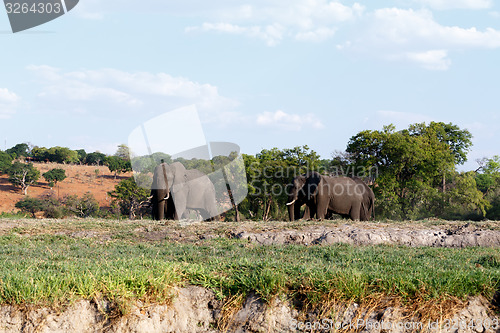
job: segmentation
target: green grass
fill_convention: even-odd
[[[29,226],[16,227],[0,235],[0,303],[19,304],[62,304],[81,298],[107,297],[125,311],[128,300],[139,299],[154,302],[168,302],[171,298],[171,287],[175,285],[192,284],[212,289],[221,298],[231,295],[248,293],[253,290],[268,301],[276,295],[285,294],[306,300],[312,304],[319,304],[329,297],[362,302],[375,294],[397,297],[404,301],[439,299],[481,294],[490,297],[500,288],[500,252],[494,248],[411,248],[399,246],[376,246],[356,247],[348,245],[316,246],[289,245],[279,246],[259,246],[244,241],[220,237],[205,241],[182,243],[167,241],[148,241],[135,236],[133,231],[141,223],[125,222],[101,222],[80,220],[66,226],[69,230],[87,230],[116,232],[118,236],[107,238],[77,238],[51,233],[65,228],[59,221],[46,221],[47,233],[43,233],[40,224],[33,225],[37,232],[29,233]]]

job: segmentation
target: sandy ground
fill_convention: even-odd
[[[93,196],[97,199],[101,207],[109,207],[111,200],[106,192],[113,190],[115,185],[120,181],[133,175],[129,173],[118,175],[115,180],[114,173],[111,173],[106,166],[68,165],[52,163],[34,163],[34,165],[40,172],[40,178],[38,184],[28,187],[28,195],[34,197],[39,197],[51,193],[62,198],[67,195],[76,195],[81,196],[87,192],[91,192]],[[4,174],[0,174],[0,213],[5,212],[16,212],[15,203],[24,197],[21,189],[12,185],[8,180],[8,176]],[[54,168],[61,168],[65,170],[67,178],[51,189],[45,180],[42,174]]]

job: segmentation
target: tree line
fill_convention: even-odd
[[[301,146],[288,149],[264,149],[255,155],[241,154],[247,179],[247,197],[234,209],[226,213],[226,219],[232,219],[241,214],[242,218],[260,220],[286,220],[287,186],[295,176],[312,170],[332,176],[360,177],[372,188],[376,196],[375,211],[376,219],[420,219],[433,217],[437,218],[470,220],[491,219],[500,219],[500,156],[493,156],[480,159],[476,170],[464,172],[456,170],[467,161],[467,155],[472,145],[472,136],[470,132],[450,123],[433,122],[412,124],[408,128],[397,131],[394,125],[385,126],[382,130],[364,130],[351,137],[344,151],[335,151],[329,159],[321,159],[318,154],[307,146]],[[128,157],[128,148],[124,145],[119,146],[117,153],[112,156],[90,154],[57,147],[49,149],[34,147],[30,150],[21,144],[0,153],[0,171],[13,165],[5,155],[12,159],[27,153],[35,161],[45,160],[59,162],[98,165],[102,163],[114,170],[127,171],[132,169],[144,173],[151,173],[155,164],[163,160],[168,163],[174,162],[169,155],[161,153],[136,158],[131,163]],[[122,180],[110,194],[114,199],[115,210],[129,217],[148,215],[146,202],[149,195],[147,177],[139,187],[136,181],[142,178]],[[236,156],[217,156],[210,161],[198,159],[175,159],[185,165],[187,169],[198,169],[208,174],[233,160]],[[213,184],[217,187],[226,184]],[[112,161],[118,161],[115,166]]]

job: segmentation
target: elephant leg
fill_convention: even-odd
[[[166,211],[165,216],[166,219],[172,220],[176,220],[176,212],[174,203],[172,198],[170,196],[170,198],[166,200],[165,211]]]
[[[293,206],[293,217],[294,215],[293,219],[296,220],[297,220],[301,219],[300,212],[300,208],[301,208],[299,204],[294,203]]]
[[[317,217],[318,208],[316,204],[307,204],[306,210],[304,214],[304,220],[306,215],[308,211],[309,213],[309,220],[314,218],[315,216]]]
[[[351,208],[350,215],[351,219],[355,221],[359,221],[360,220],[361,204],[359,203],[354,203]]]
[[[175,201],[175,209],[176,215],[175,219],[177,220],[181,219],[185,211],[187,206],[186,199],[182,198],[180,199]]]
[[[325,219],[327,212],[327,211],[329,204],[329,198],[327,197],[321,197],[323,198],[318,198],[317,205],[317,212],[316,212],[318,220],[322,220]]]
[[[307,220],[311,219],[311,216],[309,207],[306,205],[304,212],[304,214],[302,218],[305,220]]]
[[[166,210],[165,200],[160,200],[162,201],[157,202],[157,208],[155,213],[156,213],[157,220],[163,220],[165,217],[165,208]]]

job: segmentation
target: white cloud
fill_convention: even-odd
[[[483,32],[474,27],[466,28],[455,26],[445,26],[437,23],[429,10],[419,10],[392,8],[377,9],[369,16],[368,23],[364,30],[358,33],[356,37],[337,47],[342,50],[351,50],[381,57],[390,60],[409,61],[431,70],[444,70],[449,68],[451,64],[449,57],[450,51],[477,48],[495,49],[500,47],[500,31],[488,27]]]
[[[281,110],[274,112],[264,112],[257,115],[256,124],[263,126],[276,127],[287,130],[300,131],[304,127],[311,126],[316,129],[321,129],[325,127],[318,118],[314,115],[309,113],[304,115],[292,114],[288,114]]]
[[[7,119],[11,117],[15,112],[15,110],[20,100],[20,98],[14,93],[5,88],[0,88],[0,119]]]
[[[325,40],[328,39],[334,35],[337,29],[327,28],[319,28],[313,31],[301,32],[300,32],[296,34],[295,38],[300,41],[305,41],[320,42]]]
[[[388,44],[411,45],[445,45],[449,47],[471,47],[494,48],[500,47],[500,31],[496,30],[492,28],[488,28],[484,31],[479,31],[474,27],[468,29],[455,26],[445,26],[441,25],[435,21],[431,12],[427,10],[409,10],[394,8],[387,8],[374,11],[371,37],[379,42],[384,41]]]
[[[248,27],[236,25],[228,23],[205,23],[200,27],[189,27],[185,29],[186,32],[201,31],[208,32],[213,31],[232,34],[239,35],[243,35],[249,37],[261,39],[265,41],[267,45],[272,46],[276,45],[283,38],[284,28],[278,24],[269,25],[264,27],[262,26],[252,26]]]
[[[338,1],[316,0],[291,0],[289,1],[282,1],[264,2],[259,5],[244,5],[237,7],[227,7],[212,14],[213,18],[220,23],[214,23],[206,22],[200,26],[186,28],[186,32],[201,31],[213,31],[244,35],[248,37],[263,39],[269,46],[274,46],[286,37],[291,36],[300,41],[322,41],[332,37],[339,24],[353,20],[361,16],[365,10],[364,6],[356,3],[351,6],[344,5]]]
[[[72,110],[81,113],[87,108],[94,106],[105,107],[110,111],[122,112],[127,109],[134,110],[142,110],[152,106],[157,107],[163,103],[170,101],[173,106],[195,104],[203,111],[211,111],[235,107],[237,102],[220,95],[217,87],[209,84],[201,84],[182,77],[174,77],[165,73],[127,72],[114,69],[84,70],[63,72],[59,69],[47,66],[29,66],[28,69],[35,73],[40,82],[40,91],[38,95],[40,99],[53,104],[66,102],[72,105]]]
[[[415,0],[419,3],[430,7],[434,9],[440,10],[455,9],[487,9],[493,7],[493,0]]]
[[[418,52],[410,52],[406,54],[407,59],[413,62],[420,64],[423,68],[431,70],[447,70],[451,65],[451,60],[447,57],[449,53],[445,50],[428,50],[430,51]]]

